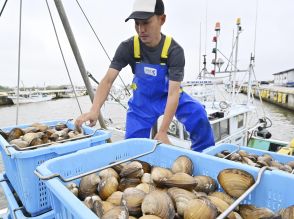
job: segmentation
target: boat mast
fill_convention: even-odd
[[[235,92],[236,80],[236,76],[238,69],[237,69],[238,53],[238,48],[239,36],[241,32],[242,29],[240,25],[240,18],[237,18],[237,23],[236,21],[237,27],[236,42],[235,59],[234,67],[235,69],[233,75],[233,85],[232,102],[234,105],[235,99],[235,94],[236,90]]]
[[[87,91],[92,102],[93,102],[94,97],[94,93],[89,79],[87,75],[87,72],[81,56],[78,47],[73,33],[71,28],[65,11],[61,0],[54,0],[57,10],[61,20],[68,39],[72,49],[75,58],[86,87]],[[98,119],[99,123],[102,128],[107,129],[106,124],[105,126],[104,120],[100,112],[99,115]]]

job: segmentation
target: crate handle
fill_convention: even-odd
[[[44,176],[39,173],[37,169],[33,172],[42,180],[49,180],[53,178],[57,177],[64,182],[69,182],[85,176],[95,173],[108,168],[112,167],[116,165],[130,161],[149,154],[154,152],[158,145],[162,144],[162,143],[158,141],[157,140],[153,146],[152,150],[143,153],[126,159],[124,160],[119,161],[105,166],[79,175],[69,178],[64,178],[59,174],[55,174],[57,173],[48,176]]]
[[[262,174],[263,176],[264,171],[268,169],[271,170],[271,168],[264,166],[259,170],[257,178],[255,183],[247,190],[231,205],[221,214],[215,219],[223,219],[227,217],[230,213],[232,211],[239,205],[239,203],[245,199],[259,184],[261,180]]]
[[[19,207],[15,209],[13,209],[13,213],[14,219],[17,219],[16,212],[16,211],[24,209],[23,205],[22,207]]]
[[[101,128],[97,129],[91,134],[78,137],[62,140],[54,142],[47,143],[34,146],[24,148],[20,148],[16,145],[15,144],[11,145],[9,146],[11,146],[17,150],[20,151],[26,151],[28,150],[40,148],[55,144],[61,143],[68,142],[72,141],[77,140],[88,138],[89,138],[95,135],[97,131],[102,130],[100,129]]]
[[[4,145],[4,150],[6,154],[6,155],[11,156],[11,154],[8,149],[8,147],[14,147],[17,145],[6,145],[5,147]]]

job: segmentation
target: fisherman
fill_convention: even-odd
[[[191,150],[200,151],[210,146],[214,145],[214,140],[213,133],[204,108],[199,102],[191,97],[183,91],[180,85],[184,77],[185,58],[183,49],[174,39],[161,33],[161,27],[165,23],[166,17],[164,10],[164,4],[162,0],[135,0],[132,13],[125,21],[133,19],[135,23],[135,29],[138,34],[122,42],[117,49],[114,57],[106,74],[97,89],[93,104],[89,112],[83,114],[76,119],[75,124],[80,127],[83,122],[90,121],[90,127],[96,124],[100,110],[108,95],[111,87],[122,68],[128,65],[131,66],[134,76],[132,84],[133,94],[127,105],[129,105],[126,122],[126,138],[149,138],[151,129],[156,122],[160,115],[164,115],[161,125],[154,139],[159,140],[164,143],[170,144],[167,133],[170,124],[174,116],[185,125],[186,130],[189,132],[192,143]]]

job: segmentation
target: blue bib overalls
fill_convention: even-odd
[[[149,138],[151,129],[159,117],[164,114],[168,93],[168,67],[164,64],[149,64],[140,62],[135,65],[135,75],[133,81],[133,97],[128,101],[129,107],[127,114],[126,129],[126,138]],[[178,106],[175,115],[178,120],[183,123],[186,129],[190,134],[190,138],[192,142],[191,150],[200,151],[210,146],[214,145],[213,133],[204,108],[198,101],[194,99],[184,92],[181,92]]]

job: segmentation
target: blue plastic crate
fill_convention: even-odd
[[[292,161],[294,161],[294,156],[285,155],[283,154],[279,154],[274,152],[261,150],[248,147],[235,145],[229,144],[220,144],[222,145],[214,146],[210,147],[204,150],[203,153],[214,156],[218,153],[224,150],[226,150],[230,152],[236,151],[239,148],[251,154],[259,155],[260,156],[264,154],[269,154],[273,159],[278,161],[282,163],[286,163]],[[282,171],[285,173],[289,174],[288,172]],[[273,170],[276,171],[281,171],[279,170]],[[294,176],[292,173],[293,177],[294,177]]]
[[[148,139],[130,139],[114,143],[108,144],[97,147],[88,148],[72,154],[50,160],[37,167],[37,171],[44,176],[50,176],[55,173],[59,174],[64,178],[72,177],[104,166],[114,161],[120,161],[151,150],[156,142]],[[194,166],[194,175],[208,175],[216,179],[219,172],[226,168],[238,168],[249,172],[256,178],[258,173],[258,169],[236,163],[226,160],[222,160],[212,156],[164,144],[160,144],[153,153],[144,156],[138,159],[151,163],[153,165],[164,167],[170,167],[176,158],[181,155],[186,155],[192,159]],[[246,198],[243,203],[251,203],[261,207],[267,207],[275,211],[283,207],[286,207],[294,203],[294,190],[287,189],[294,184],[294,179],[287,176],[290,174],[284,174],[281,172],[265,171],[263,175],[260,183],[256,189]],[[58,177],[44,181],[51,195],[52,206],[55,212],[55,218],[59,219],[63,218],[78,219],[97,219],[97,216],[90,210],[66,188],[64,184]]]
[[[30,214],[34,216],[50,210],[51,208],[49,197],[45,184],[33,173],[37,166],[49,159],[53,158],[77,151],[78,150],[86,148],[105,143],[108,138],[110,138],[110,133],[102,130],[96,130],[87,126],[83,126],[84,133],[89,135],[94,134],[91,137],[73,141],[70,141],[63,143],[26,151],[19,151],[12,147],[10,147],[8,142],[0,135],[0,148],[2,155],[5,172],[14,189],[17,193],[26,209]],[[69,128],[74,129],[74,122],[67,120],[56,120],[58,121],[53,121],[41,122],[50,126],[55,126],[58,122],[65,122]],[[8,132],[15,127],[10,127],[2,128],[3,131]],[[27,127],[31,125],[20,125],[16,127],[23,128]]]
[[[9,214],[7,217],[7,219],[46,219],[52,219],[54,218],[54,214],[53,210],[50,211],[38,216],[34,217],[26,217],[21,210],[16,210],[20,208],[20,207],[15,198],[13,193],[12,188],[8,180],[5,175],[6,174],[0,174],[0,184],[3,189],[5,195],[8,203],[9,205]]]

